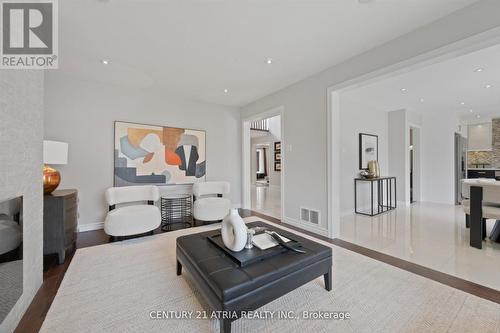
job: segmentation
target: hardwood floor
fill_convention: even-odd
[[[338,239],[331,239],[282,222],[278,219],[253,211],[240,209],[240,216],[245,217],[256,216],[275,223],[279,223],[286,227],[317,238],[332,244],[413,273],[474,295],[500,304],[500,291],[489,288],[434,270],[351,243]],[[74,252],[67,253],[64,264],[58,266],[56,256],[52,257],[46,257],[44,260],[44,279],[43,283],[16,329],[15,333],[37,333],[40,329],[48,311],[73,257]],[[77,244],[76,248],[81,248],[105,244],[110,242],[110,238],[105,234],[103,230],[97,230],[79,233],[77,239]],[[184,228],[190,226],[176,225],[173,230]],[[156,229],[154,234],[165,232],[160,229]]]

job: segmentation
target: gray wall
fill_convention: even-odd
[[[163,91],[147,90],[139,87],[119,86],[83,81],[54,72],[48,72],[45,78],[45,104],[46,108],[45,121],[45,138],[69,143],[69,164],[59,167],[62,177],[61,188],[78,188],[80,198],[79,207],[80,216],[79,226],[103,222],[107,209],[104,199],[104,192],[106,188],[113,186],[113,138],[114,121],[118,120],[150,124],[201,129],[206,130],[207,140],[206,156],[207,164],[207,180],[228,180],[231,184],[231,199],[234,206],[241,205],[241,149],[240,118],[239,109],[196,102],[171,95]]]
[[[24,234],[23,245],[23,293],[13,309],[0,326],[0,332],[12,332],[22,316],[42,283],[43,264],[42,247],[43,236],[42,209],[42,148],[43,126],[43,71],[7,70],[0,70],[0,201],[19,196],[23,196],[24,202],[23,230]]]
[[[327,228],[327,88],[415,57],[474,35],[500,26],[500,1],[484,0],[428,25],[346,61],[270,95],[262,98],[242,108],[242,117],[248,117],[279,106],[284,106],[284,136],[282,140],[287,144],[286,154],[284,219],[290,222],[299,223],[299,207],[304,206],[321,211],[321,226]],[[464,24],[464,22],[474,22],[474,24]],[[304,223],[305,228],[311,227]]]
[[[354,192],[353,179],[359,176],[359,133],[373,134],[378,136],[378,158],[381,175],[388,175],[388,167],[389,163],[388,152],[388,113],[383,110],[377,110],[359,100],[354,99],[347,94],[340,93],[340,111],[341,133],[340,137],[341,143],[341,147],[340,151],[341,157],[340,163],[341,173],[340,183],[342,196],[340,202],[341,215],[351,214],[354,210]],[[370,192],[364,188],[369,184],[360,183],[358,190],[358,204],[360,208],[369,205],[369,200],[368,195]]]

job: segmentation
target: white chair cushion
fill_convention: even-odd
[[[144,185],[142,186],[135,186],[115,187],[107,189],[105,193],[105,197],[108,205],[114,205],[123,203],[127,203],[145,201],[157,201],[160,196],[158,187],[153,185]]]
[[[120,207],[109,212],[105,220],[104,227],[106,234],[113,236],[125,236],[143,233],[151,231],[159,227],[161,223],[161,216],[159,208],[153,205],[135,205],[133,206]]]
[[[231,201],[225,198],[211,197],[198,199],[194,202],[193,209],[193,215],[196,220],[205,221],[212,221],[221,220],[230,213],[231,205]]]
[[[209,182],[205,182],[197,183],[193,184],[193,192],[194,196],[199,197],[204,195],[223,194],[228,194],[230,191],[230,186],[229,182],[221,181],[213,181]]]
[[[11,251],[17,248],[21,244],[22,240],[22,231],[20,226],[16,222],[8,220],[0,220],[0,255]]]

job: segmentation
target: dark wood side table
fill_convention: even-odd
[[[48,195],[44,195],[44,213],[43,217],[44,229],[44,255],[49,254],[57,253],[59,265],[64,263],[66,250],[76,246],[77,221],[78,211],[78,201],[77,190],[73,189],[57,190]]]

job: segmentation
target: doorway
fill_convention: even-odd
[[[282,112],[282,108],[278,108],[243,121],[243,176],[244,180],[243,185],[243,207],[278,219],[282,219],[283,201],[283,168],[284,160],[282,124],[283,123]]]
[[[421,201],[421,143],[420,136],[421,128],[418,126],[410,125],[409,130],[409,191],[410,203]]]

